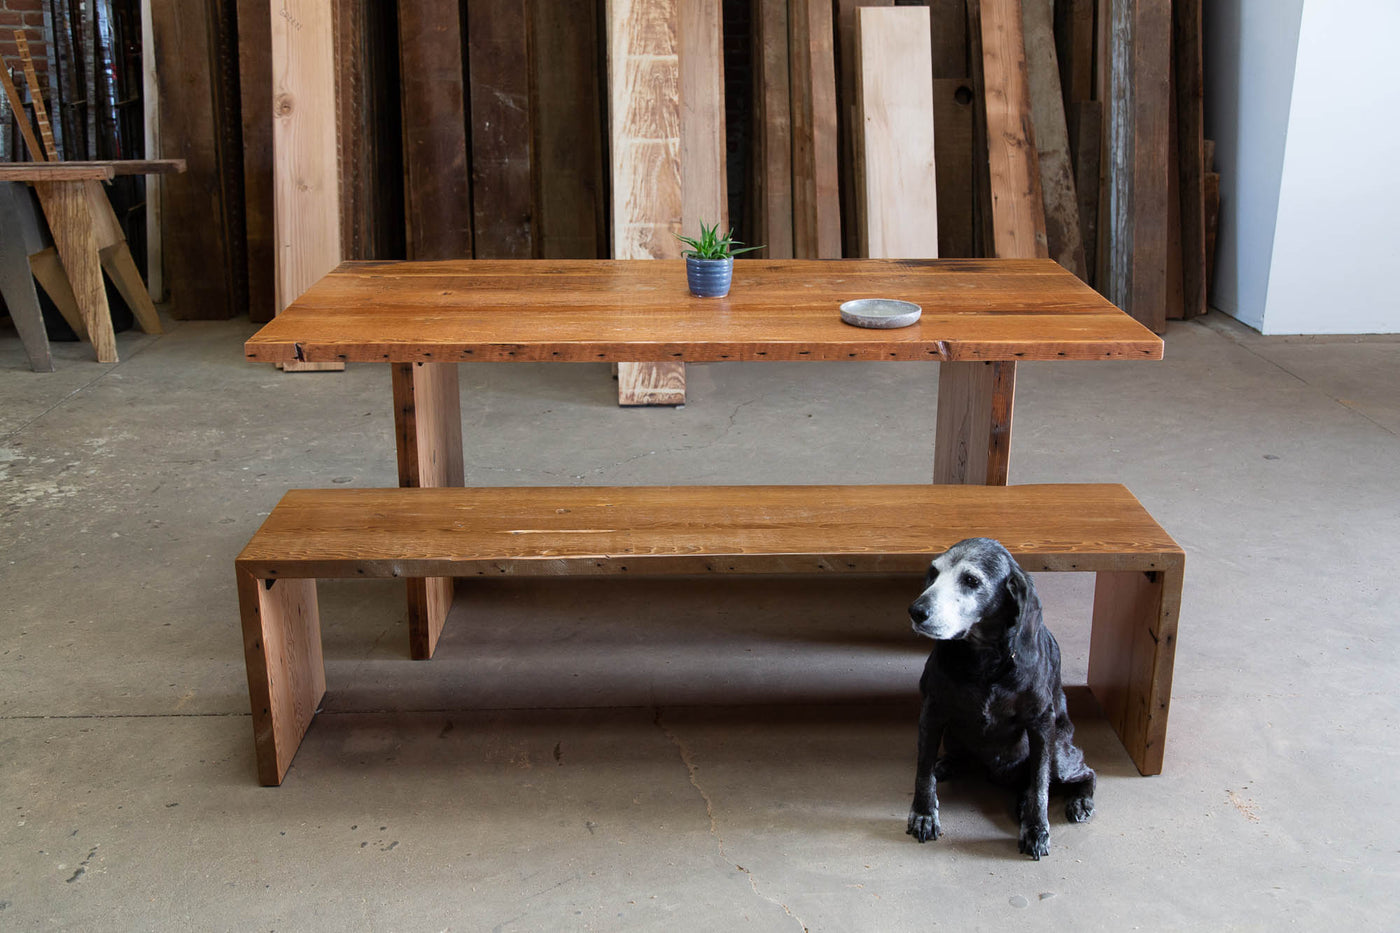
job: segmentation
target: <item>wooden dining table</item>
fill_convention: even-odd
[[[939,364],[933,483],[1005,485],[1008,481],[1016,371],[1019,362],[1160,360],[1163,340],[1051,260],[860,260],[738,260],[729,296],[702,300],[688,295],[683,261],[650,260],[378,261],[342,263],[245,342],[249,361],[381,363],[390,365],[400,486],[411,487],[464,486],[458,362],[922,361]],[[918,322],[896,330],[854,327],[840,320],[839,305],[857,298],[894,298],[922,306]],[[451,579],[410,580],[410,626],[439,631],[452,599]]]

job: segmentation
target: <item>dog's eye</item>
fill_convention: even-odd
[[[960,584],[964,589],[973,590],[977,589],[980,585],[980,580],[975,576],[969,573],[964,573],[960,579]]]
[[[930,566],[925,579],[925,587],[929,586],[936,580],[939,575],[938,569],[934,566]]]

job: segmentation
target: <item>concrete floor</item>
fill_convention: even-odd
[[[488,581],[461,593],[435,660],[409,662],[400,587],[382,582],[321,585],[329,694],[282,788],[256,785],[232,558],[287,487],[395,483],[387,370],[359,364],[340,374],[285,375],[240,359],[247,322],[172,324],[166,337],[120,336],[121,365],[93,364],[85,347],[58,345],[56,374],[30,374],[12,331],[0,336],[0,930],[694,930],[1155,929],[1395,929],[1400,888],[1400,687],[1394,605],[1400,604],[1400,339],[1265,339],[1216,317],[1170,327],[1165,363],[1024,364],[1018,393],[1012,481],[1124,481],[1189,553],[1164,775],[1142,779],[1082,691],[1072,691],[1080,737],[1100,779],[1096,819],[1074,827],[1052,809],[1052,855],[1037,864],[1017,854],[1008,794],[972,783],[944,787],[944,839],[919,847],[903,832],[914,768],[916,685],[926,648],[907,631],[908,579]],[[930,364],[694,365],[684,409],[618,410],[606,369],[590,365],[466,365],[461,367],[469,484],[923,482],[929,475],[936,377]],[[1084,680],[1091,580],[1060,574],[1038,581],[1073,684]]]

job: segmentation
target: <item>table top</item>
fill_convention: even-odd
[[[696,299],[688,294],[683,260],[535,260],[342,263],[245,343],[245,356],[251,361],[363,362],[544,361],[577,362],[709,362],[725,360],[1081,360],[1162,359],[1163,341],[1051,260],[745,260],[736,261],[731,294],[723,299]],[[915,325],[889,330],[859,328],[840,321],[839,304],[852,298],[893,297],[922,305],[923,315]]]
[[[0,163],[0,180],[32,182],[37,181],[67,181],[110,180],[117,176],[163,174],[177,174],[186,172],[186,161],[182,159],[163,160],[52,161],[36,162]]]

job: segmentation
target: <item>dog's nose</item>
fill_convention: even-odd
[[[921,600],[912,604],[909,609],[909,614],[912,621],[915,625],[921,625],[927,622],[930,616],[929,610],[926,604]]]

